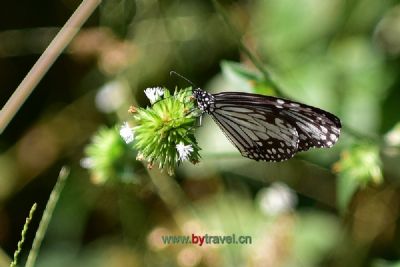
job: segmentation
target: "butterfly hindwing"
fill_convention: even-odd
[[[271,109],[261,108],[257,106],[239,106],[226,103],[220,103],[217,101],[215,105],[215,110],[211,115],[215,122],[220,126],[227,137],[238,149],[242,155],[251,159],[270,161],[280,161],[289,159],[296,153],[299,140],[296,129],[290,124],[285,122],[282,116],[271,116]]]

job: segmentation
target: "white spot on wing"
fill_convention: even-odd
[[[320,126],[320,127],[323,133],[324,131],[325,134],[328,133],[328,131],[326,127],[322,126]]]

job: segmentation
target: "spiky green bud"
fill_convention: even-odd
[[[145,91],[151,102],[151,106],[146,108],[137,108],[135,114],[134,118],[136,125],[134,128],[135,138],[134,147],[138,152],[138,159],[149,161],[149,167],[152,167],[154,163],[158,163],[160,169],[166,169],[169,174],[172,175],[176,166],[184,160],[188,160],[196,164],[200,159],[199,152],[200,149],[195,138],[194,133],[196,126],[196,119],[200,114],[194,103],[191,87],[184,89],[176,90],[172,96],[169,91],[164,88],[162,93],[158,90],[153,90],[155,95],[148,95],[149,90]]]

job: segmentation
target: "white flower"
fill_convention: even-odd
[[[276,215],[281,214],[287,212],[291,210],[296,206],[297,202],[297,196],[286,184],[279,182],[274,182],[270,187],[262,189],[258,194],[259,198],[259,203],[261,210],[265,213],[269,215]]]
[[[132,129],[126,121],[121,127],[119,132],[120,134],[120,135],[127,144],[131,143],[134,139],[134,133]]]
[[[193,148],[192,145],[185,145],[181,142],[175,146],[179,155],[179,159],[182,161],[187,160],[192,152],[193,152]]]
[[[151,105],[152,104],[159,100],[164,93],[164,89],[160,87],[156,87],[152,88],[148,88],[144,90],[144,92],[149,100],[150,100]]]

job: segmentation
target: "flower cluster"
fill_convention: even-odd
[[[95,184],[103,185],[104,184],[114,184],[119,182],[128,183],[138,183],[140,178],[136,176],[134,171],[141,168],[140,164],[135,164],[134,161],[136,155],[133,150],[129,148],[128,143],[133,140],[133,131],[127,123],[123,125],[118,134],[118,129],[114,127],[110,128],[102,128],[94,135],[90,144],[85,149],[85,156],[81,161],[81,166],[89,170],[91,175],[91,181]],[[120,135],[124,138],[122,140]]]
[[[137,108],[133,109],[135,128],[131,129],[128,124],[121,128],[120,134],[127,143],[133,142],[133,146],[138,152],[137,160],[145,160],[149,163],[148,167],[151,168],[154,163],[158,163],[160,169],[166,169],[169,174],[172,175],[176,166],[183,161],[187,160],[196,163],[199,161],[199,151],[200,149],[194,136],[194,131],[196,124],[196,120],[199,115],[192,98],[192,89],[188,88],[180,90],[176,90],[172,96],[167,89],[158,88],[149,88],[145,90],[145,95],[150,99],[151,106],[146,108]]]

